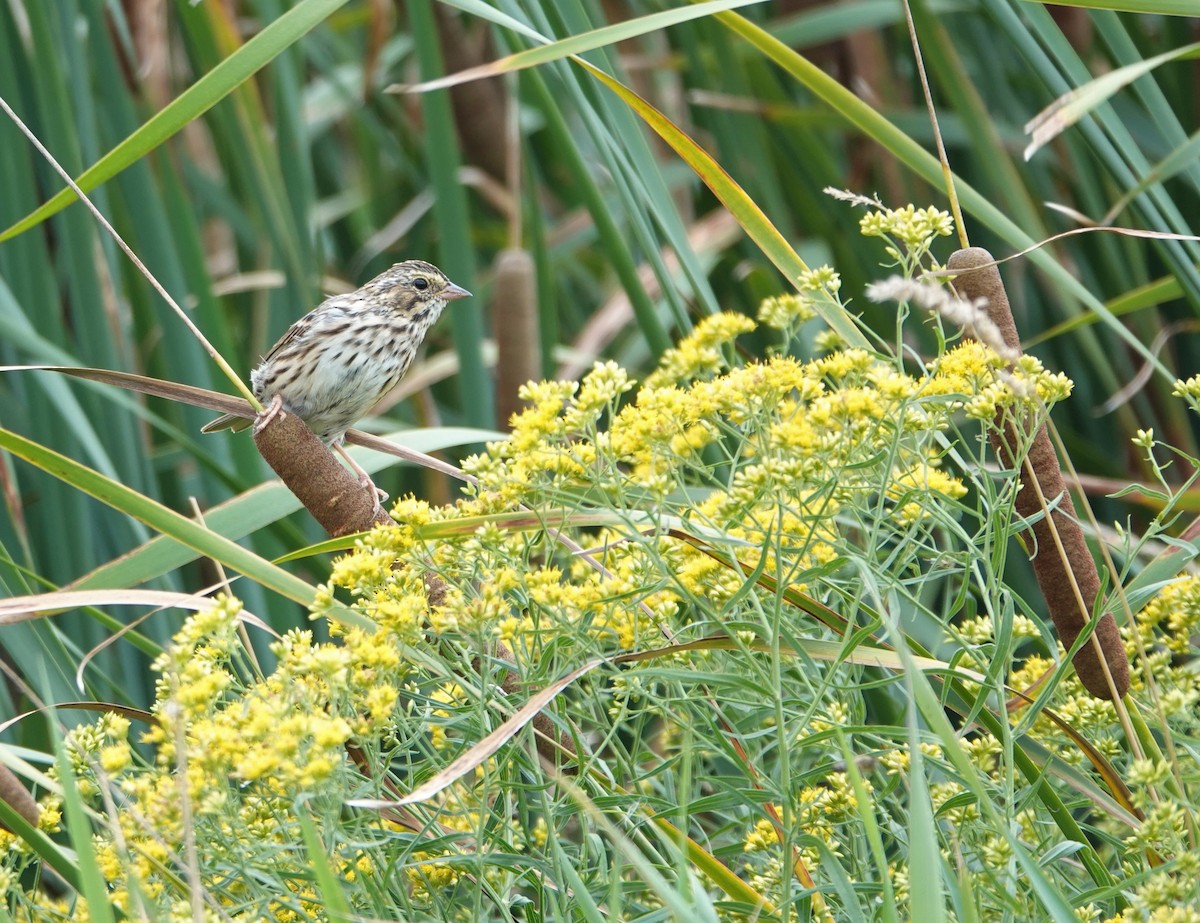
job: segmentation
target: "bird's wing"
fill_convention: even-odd
[[[310,327],[314,317],[320,309],[319,307],[312,310],[295,322],[260,360],[260,366],[268,362],[287,345],[303,337]]]

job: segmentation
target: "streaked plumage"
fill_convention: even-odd
[[[296,414],[328,445],[340,445],[346,431],[365,415],[405,374],[426,334],[448,302],[471,294],[451,281],[434,265],[414,259],[396,264],[353,292],[328,298],[294,324],[263,358],[250,375],[253,393],[265,406],[278,394],[285,410]],[[226,428],[238,430],[248,427],[252,421],[227,414],[203,427],[204,433]]]

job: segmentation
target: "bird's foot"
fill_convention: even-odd
[[[253,425],[255,435],[273,421],[278,416],[284,414],[282,398],[277,393],[262,411],[256,417]]]
[[[377,502],[381,504],[389,499],[389,494],[381,488],[377,487],[369,477],[364,476],[360,478],[360,485],[365,489],[369,489],[373,491],[377,498]]]
[[[354,460],[340,443],[335,443],[334,447],[354,472],[358,474],[360,486],[373,491],[376,496],[376,513],[382,508],[381,504],[388,499],[389,494],[376,486],[368,473]]]

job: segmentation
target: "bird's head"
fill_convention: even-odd
[[[450,281],[442,271],[430,263],[419,260],[408,260],[396,264],[366,284],[363,288],[402,312],[414,315],[426,313],[430,308],[442,309],[448,301],[469,297],[471,293],[464,288]]]

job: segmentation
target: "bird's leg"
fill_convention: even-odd
[[[258,416],[254,422],[254,431],[256,434],[276,417],[284,413],[282,399],[280,395],[276,394]]]
[[[372,489],[378,497],[377,504],[387,500],[389,495],[384,491],[376,486],[368,473],[359,465],[352,458],[340,442],[334,442],[333,447],[343,458],[355,473],[359,475],[361,487]]]

